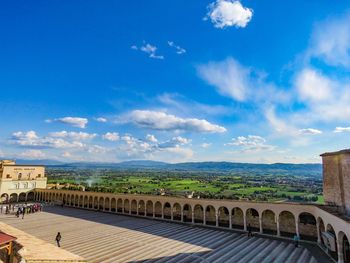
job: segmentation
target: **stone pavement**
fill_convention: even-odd
[[[190,262],[254,262],[258,263],[263,262],[307,263],[324,262],[331,262],[316,245],[310,250],[304,247],[295,248],[291,242],[261,237],[248,237],[244,234],[231,231],[223,231],[212,229],[141,218],[132,217],[73,208],[45,207],[44,212],[27,215],[23,220],[14,216],[0,215],[0,221],[13,226],[48,242],[55,244],[55,237],[57,232],[61,232],[62,236],[61,244],[63,248],[88,260],[88,262],[101,263],[134,262],[167,262],[171,263]]]

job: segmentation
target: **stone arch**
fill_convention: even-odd
[[[79,198],[79,207],[84,207],[84,197],[82,194]]]
[[[153,202],[149,200],[146,202],[146,216],[151,217],[153,217]]]
[[[17,202],[18,198],[18,195],[16,193],[12,193],[10,196],[10,198],[9,202],[14,203],[12,202]]]
[[[279,215],[278,221],[279,219],[280,234],[281,236],[290,237],[292,238],[296,233],[296,230],[295,225],[296,227],[295,220],[294,214],[288,211],[282,211]]]
[[[318,217],[317,220],[319,232],[319,234],[321,238],[321,244],[324,245],[324,241],[322,237],[322,233],[326,231],[324,222],[322,218],[320,217]]]
[[[112,212],[116,212],[117,211],[117,207],[116,200],[117,199],[113,198],[111,200],[111,210]]]
[[[25,202],[26,200],[26,193],[23,192],[19,194],[18,201],[21,202]]]
[[[277,233],[277,226],[276,217],[275,213],[271,210],[267,209],[262,212],[262,229],[264,234],[276,235]]]
[[[110,211],[110,201],[109,197],[106,197],[104,203],[104,210],[106,211]]]
[[[117,201],[117,212],[122,213],[123,211],[123,201],[120,197]]]
[[[185,204],[183,207],[183,221],[186,222],[192,222],[192,208],[189,204]]]
[[[204,210],[202,206],[203,205],[197,204],[194,207],[194,223],[196,223],[203,224],[204,222]]]
[[[317,242],[317,229],[316,218],[311,214],[306,212],[302,212],[304,213],[299,214],[298,219],[299,232],[300,238],[304,240],[308,240]]]
[[[328,224],[326,228],[326,231],[334,237],[335,245],[335,251],[329,250],[328,250],[331,257],[336,261],[338,261],[338,249],[337,244],[338,240],[334,229],[331,224]]]
[[[172,210],[170,209],[172,209],[170,203],[168,202],[167,201],[164,205],[163,210],[164,218],[167,219],[171,219]]]
[[[66,203],[69,207],[70,205],[70,196],[68,193],[67,196],[66,200],[68,201]]]
[[[254,231],[259,232],[260,230],[259,218],[259,214],[257,210],[252,208],[250,208],[246,210],[246,221],[247,227],[248,229],[250,225],[251,230]]]
[[[145,206],[145,202],[142,200],[141,199],[138,203],[138,215],[145,216],[145,209],[146,211]]]
[[[131,201],[131,214],[136,215],[137,213],[137,202],[135,199]]]
[[[88,208],[89,206],[89,198],[86,194],[84,197],[84,208]]]
[[[32,191],[28,193],[27,196],[26,201],[34,201],[35,197],[34,191],[33,193]]]
[[[180,221],[181,221],[181,205],[179,203],[175,203],[173,206],[172,210],[173,216],[173,220]]]
[[[91,196],[89,196],[89,204],[88,208],[92,209],[93,207],[93,197]]]
[[[98,209],[102,211],[103,209],[104,211],[104,199],[105,198],[101,197],[99,199]]]
[[[162,210],[162,205],[158,200],[155,204],[155,217],[161,218],[162,216],[163,211]]]
[[[124,213],[127,213],[128,214],[130,210],[130,202],[127,198],[126,200],[125,198],[124,203],[123,209]]]
[[[342,252],[343,258],[343,262],[346,263],[350,263],[350,245],[349,240],[344,232],[340,231],[338,234],[338,240],[340,247],[340,248]]]
[[[1,196],[1,203],[5,203],[9,202],[9,195],[7,193],[3,193]]]
[[[75,195],[75,199],[74,206],[78,207],[79,205],[79,195]]]
[[[94,203],[93,201],[94,207],[95,208],[93,209],[98,210],[99,205],[98,201],[98,197],[96,195],[94,198]]]
[[[215,226],[216,224],[216,212],[215,208],[211,205],[207,205],[205,211],[206,225],[211,225]]]
[[[218,209],[218,226],[223,227],[229,227],[230,222],[229,221],[229,211],[225,206],[224,208],[223,206]]]
[[[232,215],[231,213],[232,221],[232,228],[239,229],[244,229],[244,216],[242,208],[236,207],[232,209]]]
[[[75,201],[75,197],[74,194],[72,194],[70,200],[70,205],[73,206],[74,206]]]

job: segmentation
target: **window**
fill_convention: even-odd
[[[42,174],[38,174],[37,178],[38,176],[40,179],[41,175]]]
[[[6,178],[11,178],[11,175],[9,174],[7,174]]]

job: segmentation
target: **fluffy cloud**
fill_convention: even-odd
[[[171,131],[169,130],[178,131],[198,132],[215,133],[222,133],[226,131],[224,127],[211,123],[206,120],[202,119],[190,118],[182,118],[162,112],[157,111],[141,110],[135,110],[118,119],[120,120],[117,121],[126,123],[129,122],[136,124],[136,125],[150,129],[159,130],[164,130]]]
[[[175,137],[174,137],[170,140],[163,142],[159,144],[158,145],[159,148],[168,148],[179,147],[183,145],[189,144],[191,141],[192,140],[179,136]]]
[[[239,101],[243,101],[246,99],[248,91],[251,85],[250,78],[251,74],[251,70],[242,66],[241,64],[232,58],[219,62],[211,62],[205,65],[202,65],[197,68],[199,75],[211,85],[216,87],[218,92],[219,93],[224,96],[227,96]]]
[[[322,131],[321,131],[317,129],[309,128],[305,128],[307,129],[300,129],[299,132],[301,135],[313,135],[322,134]]]
[[[108,132],[101,137],[104,139],[110,141],[118,141],[120,138],[119,134],[115,132]]]
[[[157,138],[153,135],[149,134],[146,135],[146,140],[150,142],[154,142],[154,143],[158,142]]]
[[[70,125],[74,127],[82,128],[86,128],[86,126],[88,123],[88,119],[84,118],[76,117],[62,117],[64,118],[50,119],[49,119],[45,121],[49,123],[53,122],[57,122]]]
[[[95,138],[97,135],[96,133],[90,134],[91,133],[81,132],[73,132],[61,131],[59,132],[53,132],[49,133],[49,136],[59,138],[69,138],[75,140],[87,140]]]
[[[177,45],[172,41],[168,41],[168,45],[173,48],[175,49],[177,54],[181,55],[187,52],[186,51],[184,48],[183,48]]]
[[[346,132],[350,132],[350,127],[336,127],[333,132],[338,133]]]
[[[202,142],[201,147],[205,149],[210,147],[212,144],[210,143],[203,143]]]
[[[308,56],[312,58],[316,58],[321,60],[327,64],[333,66],[341,66],[346,68],[350,68],[350,14],[332,19],[327,20],[324,22],[320,23],[316,26],[311,39],[311,44],[308,50]]]
[[[249,8],[244,7],[239,1],[235,0],[218,0],[212,3],[208,7],[208,11],[207,15],[205,19],[210,19],[216,28],[222,28],[234,26],[243,28],[247,26],[251,19],[253,15],[253,10]]]
[[[99,117],[99,118],[94,119],[98,122],[104,123],[107,122],[107,119],[103,117]]]
[[[28,150],[20,154],[20,157],[27,159],[42,159],[46,157],[46,154],[40,150]]]
[[[295,85],[296,85],[299,94],[301,99],[306,101],[319,102],[327,100],[331,97],[332,87],[334,87],[335,83],[329,79],[325,77],[319,72],[315,70],[310,68],[306,68],[300,72],[297,76]]]
[[[240,136],[231,140],[233,141],[224,145],[231,146],[237,146],[241,147],[242,151],[246,152],[267,151],[275,149],[275,146],[270,145],[266,144],[266,139],[260,136],[252,135],[248,135],[247,137],[243,136]]]
[[[158,48],[155,46],[148,43],[144,43],[143,45],[139,47],[135,45],[133,45],[132,44],[131,49],[135,50],[139,50],[149,55],[150,58],[157,59],[164,59],[164,57],[165,56],[156,54]]]
[[[68,141],[61,138],[47,137],[39,137],[36,133],[35,131],[31,131],[25,132],[20,131],[12,134],[11,143],[24,147],[45,148],[82,148],[86,145],[78,141]]]

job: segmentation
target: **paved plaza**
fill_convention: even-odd
[[[146,219],[72,208],[52,207],[45,207],[44,212],[26,215],[23,220],[12,215],[1,214],[0,221],[24,231],[50,243],[55,244],[55,237],[58,231],[62,233],[61,247],[86,259],[90,262],[103,263],[132,262],[165,262],[169,263],[202,262],[260,262],[310,263],[319,262],[329,262],[321,250],[314,246],[310,245],[297,248],[291,242],[259,237],[248,237],[242,233],[205,228]]]

